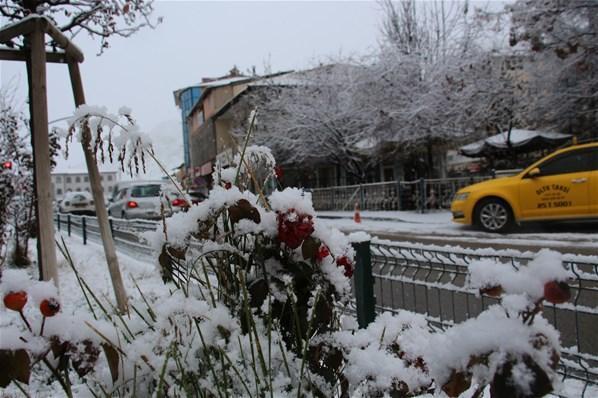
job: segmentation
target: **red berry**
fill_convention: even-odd
[[[310,217],[304,214],[294,213],[294,209],[290,209],[285,213],[280,213],[277,215],[278,223],[278,237],[280,241],[285,243],[287,247],[294,249],[298,248],[306,238],[307,238],[314,232],[313,223]],[[289,216],[292,216],[291,220],[289,220]]]
[[[351,262],[348,257],[344,256],[342,256],[337,258],[336,262],[337,266],[342,267],[340,266],[344,267],[344,275],[349,278],[352,277],[353,273],[353,266]]]
[[[227,190],[230,189],[232,187],[232,183],[228,182],[226,182],[224,186],[226,190],[227,188]]]
[[[15,311],[22,311],[23,307],[26,305],[28,297],[26,291],[19,291],[17,292],[11,292],[4,296],[4,305],[9,309]]]
[[[282,179],[284,174],[283,169],[279,166],[275,166],[274,170],[276,178],[279,180],[281,180]]]
[[[53,298],[49,298],[51,299],[46,299],[41,302],[40,305],[40,310],[42,314],[46,317],[51,317],[58,313],[60,309],[60,305],[58,301]]]
[[[568,284],[564,282],[551,281],[544,284],[544,296],[545,300],[551,303],[555,304],[559,304],[563,303],[567,301],[571,298],[571,294],[570,289]]]
[[[324,258],[328,257],[330,254],[328,247],[325,245],[321,245],[319,248],[317,253],[316,254],[316,258],[317,262],[321,262]]]

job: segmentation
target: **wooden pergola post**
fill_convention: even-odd
[[[58,278],[56,266],[56,254],[53,219],[51,176],[46,80],[46,62],[68,63],[73,92],[76,106],[85,104],[84,92],[78,64],[84,60],[83,53],[46,18],[42,16],[29,16],[19,22],[0,29],[0,44],[11,42],[16,36],[25,36],[29,45],[29,52],[7,48],[0,48],[0,60],[19,61],[28,61],[28,70],[33,150],[34,154],[34,178],[36,186],[39,231],[38,242],[38,258],[41,276],[45,280],[52,280],[58,286]],[[127,298],[120,271],[110,227],[101,184],[101,178],[94,153],[91,147],[91,131],[87,126],[83,132],[82,146],[85,155],[100,232],[119,311],[123,313],[128,312]],[[47,53],[45,47],[46,33],[62,51]]]
[[[128,312],[128,302],[124,287],[116,253],[101,183],[101,179],[95,155],[91,147],[91,132],[87,122],[83,130],[82,145],[87,166],[92,193],[94,199],[96,214],[108,267],[119,311],[123,313]],[[82,82],[78,62],[68,62],[70,78],[76,107],[86,104]]]
[[[34,159],[38,217],[39,248],[38,257],[43,280],[53,280],[58,287],[58,279],[53,219],[51,176],[51,169],[49,145],[46,74],[45,34],[40,23],[35,23],[32,30],[27,36],[31,47],[30,58],[30,70],[31,94],[30,103],[33,140],[36,150],[34,150]]]

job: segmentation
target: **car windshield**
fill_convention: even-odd
[[[159,197],[161,189],[161,185],[157,184],[153,184],[151,185],[141,185],[133,187],[131,191],[131,197],[141,198],[144,197]]]

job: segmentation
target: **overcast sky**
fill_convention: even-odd
[[[86,59],[81,67],[87,102],[94,105],[104,105],[114,112],[123,104],[131,107],[139,124],[159,141],[173,135],[180,146],[180,117],[172,96],[174,90],[199,82],[202,77],[224,76],[235,64],[241,71],[247,71],[254,65],[261,74],[267,64],[274,71],[305,68],[329,57],[365,54],[374,50],[377,44],[382,13],[379,4],[374,1],[338,1],[334,2],[314,1],[220,1],[156,1],[155,17],[162,16],[165,20],[154,30],[146,29],[127,39],[114,37],[110,47],[102,56],[97,56],[99,44],[84,36],[76,37],[75,42],[84,51]],[[48,94],[50,120],[70,115],[74,106],[66,65],[48,65]],[[2,62],[1,76],[3,85],[14,83],[20,88],[20,100],[25,101],[26,75],[24,64],[12,62]],[[76,163],[76,155],[70,164]]]

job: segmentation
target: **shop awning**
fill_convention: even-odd
[[[572,135],[559,133],[517,129],[512,129],[510,133],[507,131],[467,145],[460,147],[459,152],[465,156],[472,157],[480,157],[491,156],[507,152],[515,152],[519,153],[535,151],[536,150],[556,147],[564,143],[572,137]]]

